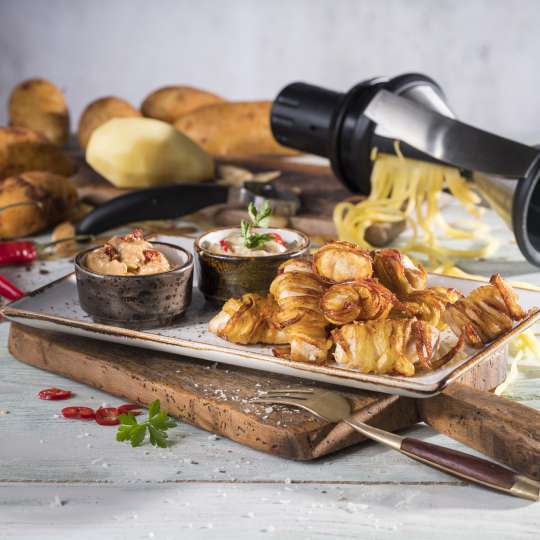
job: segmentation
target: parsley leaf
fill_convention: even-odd
[[[263,246],[265,242],[272,240],[272,236],[265,233],[253,233],[252,228],[262,226],[262,222],[270,216],[272,212],[268,201],[264,201],[259,211],[253,202],[250,202],[248,206],[248,212],[251,222],[251,223],[243,219],[240,224],[241,234],[245,246],[249,249],[257,249]]]
[[[148,417],[144,422],[138,423],[137,418],[130,412],[124,415],[119,415],[119,419],[121,423],[116,434],[116,440],[122,442],[130,440],[132,447],[140,446],[144,440],[148,430],[150,443],[155,446],[164,448],[168,445],[166,441],[168,437],[166,430],[177,425],[175,421],[167,415],[165,411],[160,410],[160,401],[156,400],[150,404],[148,412]]]

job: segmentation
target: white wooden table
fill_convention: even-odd
[[[146,538],[165,539],[188,538],[242,539],[269,538],[292,539],[348,538],[357,540],[394,538],[419,539],[537,539],[540,534],[540,505],[472,486],[416,463],[372,442],[312,463],[291,462],[260,453],[181,423],[171,434],[172,446],[164,450],[145,445],[135,449],[115,441],[116,428],[62,419],[58,414],[63,402],[41,401],[35,396],[40,389],[55,386],[71,389],[77,394],[76,404],[98,406],[103,403],[118,404],[119,400],[94,389],[17,362],[7,351],[8,323],[0,323],[0,539],[93,539],[106,540]],[[31,271],[8,269],[4,273],[28,290],[71,271],[70,263],[36,264]],[[531,367],[531,379],[520,383],[519,393],[527,404],[540,409],[540,368]],[[462,446],[421,425],[409,431],[416,436],[456,448]],[[540,274],[526,279],[540,283]]]

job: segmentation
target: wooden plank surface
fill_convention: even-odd
[[[350,484],[344,485],[309,482],[286,484],[263,483],[225,484],[183,483],[162,485],[128,486],[49,485],[8,487],[9,495],[0,511],[3,515],[2,540],[57,540],[72,535],[86,540],[145,539],[210,539],[229,540],[269,538],[288,540],[345,539],[396,539],[433,540],[436,531],[436,539],[460,539],[469,538],[499,540],[515,539],[530,540],[538,538],[539,517],[533,507],[522,500],[498,498],[463,485],[376,485]],[[0,484],[0,501],[7,488]]]

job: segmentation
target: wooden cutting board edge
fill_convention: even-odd
[[[289,424],[282,425],[278,416],[272,415],[263,420],[262,407],[247,407],[243,404],[210,395],[208,389],[217,385],[234,397],[237,387],[243,399],[256,395],[257,383],[266,389],[278,387],[288,384],[299,384],[293,378],[223,365],[218,365],[209,369],[210,363],[186,358],[181,362],[173,355],[108,343],[105,349],[99,341],[39,330],[12,323],[9,339],[9,349],[15,358],[32,365],[73,379],[120,397],[146,405],[155,399],[160,399],[167,412],[193,425],[263,451],[289,458],[301,460],[314,459],[352,445],[365,439],[345,424],[332,425],[319,421],[304,413]],[[356,420],[365,421],[391,431],[403,429],[421,421],[415,399],[390,395],[341,389],[353,401]],[[506,372],[505,351],[500,351],[497,356],[464,375],[463,382],[483,389],[492,388],[504,379]]]

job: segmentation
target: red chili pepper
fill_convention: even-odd
[[[123,404],[125,405],[120,405],[117,409],[117,415],[126,414],[130,412],[135,416],[142,414],[141,408],[139,405],[135,404]]]
[[[74,406],[70,407],[67,407],[61,410],[62,414],[65,418],[72,419],[90,420],[94,419],[95,415],[94,411],[92,408],[81,406]]]
[[[226,252],[230,251],[230,247],[229,242],[223,239],[219,241],[219,243],[224,252]]]
[[[10,265],[27,264],[36,260],[43,251],[57,244],[64,242],[73,240],[78,241],[89,240],[93,238],[91,235],[81,235],[58,240],[44,244],[40,244],[30,241],[10,241],[0,243],[0,266]]]
[[[69,398],[74,394],[70,391],[52,387],[54,388],[49,388],[41,390],[38,394],[39,399],[46,400],[63,400]]]
[[[95,419],[98,424],[111,426],[120,424],[120,420],[118,418],[118,409],[114,407],[101,407],[97,409],[95,415]]]
[[[4,242],[0,244],[0,266],[15,264],[26,264],[34,261],[37,257],[36,243],[29,241],[10,241],[8,242]]]
[[[282,245],[285,245],[285,243],[281,235],[277,233],[270,233],[270,236],[272,236],[276,242]]]
[[[17,287],[9,280],[0,274],[0,296],[1,296],[11,301],[16,300],[24,296],[26,294]]]

